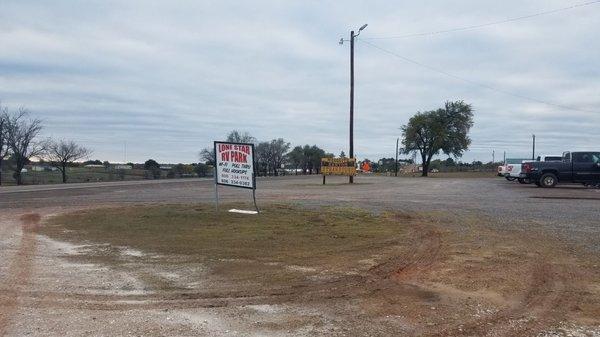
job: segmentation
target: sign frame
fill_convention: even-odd
[[[216,210],[218,213],[219,207],[219,198],[218,187],[219,185],[252,190],[252,195],[253,201],[256,211],[256,213],[260,213],[259,209],[256,202],[256,172],[257,164],[256,166],[255,148],[254,144],[250,143],[237,142],[219,141],[213,141],[213,147],[215,163],[214,167],[215,185],[215,200]],[[251,180],[252,186],[249,187],[232,184],[223,183],[219,182],[218,171],[218,159],[217,144],[223,144],[240,145],[249,146],[252,156],[252,178]]]
[[[255,157],[254,144],[250,143],[233,142],[221,141],[214,141],[215,164],[215,184],[225,186],[235,187],[240,188],[251,189],[256,190],[256,162]],[[218,177],[218,159],[217,144],[224,144],[241,145],[250,146],[252,155],[252,186],[248,187],[231,184],[224,183],[220,183]]]

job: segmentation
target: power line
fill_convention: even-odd
[[[555,103],[539,99],[518,94],[501,89],[482,83],[470,80],[450,73],[445,71],[422,63],[408,58],[364,40],[365,39],[359,39],[364,43],[383,52],[401,59],[405,61],[444,75],[470,84],[474,86],[478,86],[483,88],[501,93],[507,95],[534,102],[551,106],[565,110],[570,110],[589,113],[600,113],[597,111],[587,110]]]
[[[573,9],[600,3],[600,0],[594,0],[596,1],[591,1],[551,10],[543,11],[527,15],[510,18],[481,24],[459,27],[443,30],[399,35],[394,36],[363,38],[363,40],[398,39],[402,39],[406,38],[428,36],[464,31],[477,29],[521,20],[542,16]]]

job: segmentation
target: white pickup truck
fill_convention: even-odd
[[[507,180],[512,181],[516,180],[522,184],[527,184],[532,183],[526,177],[526,173],[522,169],[522,164],[528,162],[532,162],[535,160],[527,159],[507,159],[506,169],[507,173],[505,176]],[[536,161],[550,162],[553,161],[562,161],[562,156],[539,156]]]
[[[505,163],[504,170],[505,168],[505,173],[504,175],[507,180],[512,181],[524,177],[520,177],[521,173],[521,166],[523,162],[532,161],[531,159],[515,158],[507,158]]]

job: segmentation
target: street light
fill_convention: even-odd
[[[353,123],[354,115],[354,41],[355,37],[359,36],[362,30],[363,30],[369,25],[364,23],[359,29],[357,34],[354,34],[354,30],[350,32],[350,114],[349,137],[349,157],[354,159],[354,150],[353,137],[354,121]],[[349,183],[353,183],[353,177],[352,174],[349,178]],[[340,45],[342,45],[344,41],[343,37],[340,41]]]

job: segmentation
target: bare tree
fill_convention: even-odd
[[[243,132],[243,133],[237,130],[233,130],[227,135],[226,140],[227,142],[248,143],[256,143],[257,139],[247,132]]]
[[[274,175],[278,175],[278,171],[281,167],[284,162],[285,155],[288,151],[290,147],[290,143],[285,141],[282,137],[277,139],[273,139],[270,143],[270,158],[272,163],[273,173]]]
[[[8,156],[9,152],[9,147],[7,139],[8,137],[7,129],[8,119],[8,112],[7,108],[0,105],[0,185],[2,185],[2,168],[3,160]]]
[[[214,148],[209,148],[207,147],[200,151],[199,155],[201,162],[202,162],[207,165],[215,165],[215,155]]]
[[[61,141],[51,141],[47,146],[46,156],[51,165],[57,168],[61,171],[63,184],[67,182],[67,178],[66,171],[69,164],[75,161],[86,158],[91,154],[90,150],[71,141],[59,140]]]
[[[8,114],[5,127],[6,128],[7,142],[15,162],[13,175],[18,185],[22,185],[22,177],[21,173],[25,165],[29,162],[30,158],[39,156],[43,154],[45,149],[45,143],[41,141],[36,141],[42,129],[41,119],[31,119],[27,118],[28,112],[25,108],[20,108],[18,112],[14,114]]]
[[[262,171],[266,175],[278,175],[278,171],[284,162],[285,155],[290,148],[290,144],[281,138],[274,139],[269,142],[260,142],[256,147],[256,158],[258,165],[259,171]]]

